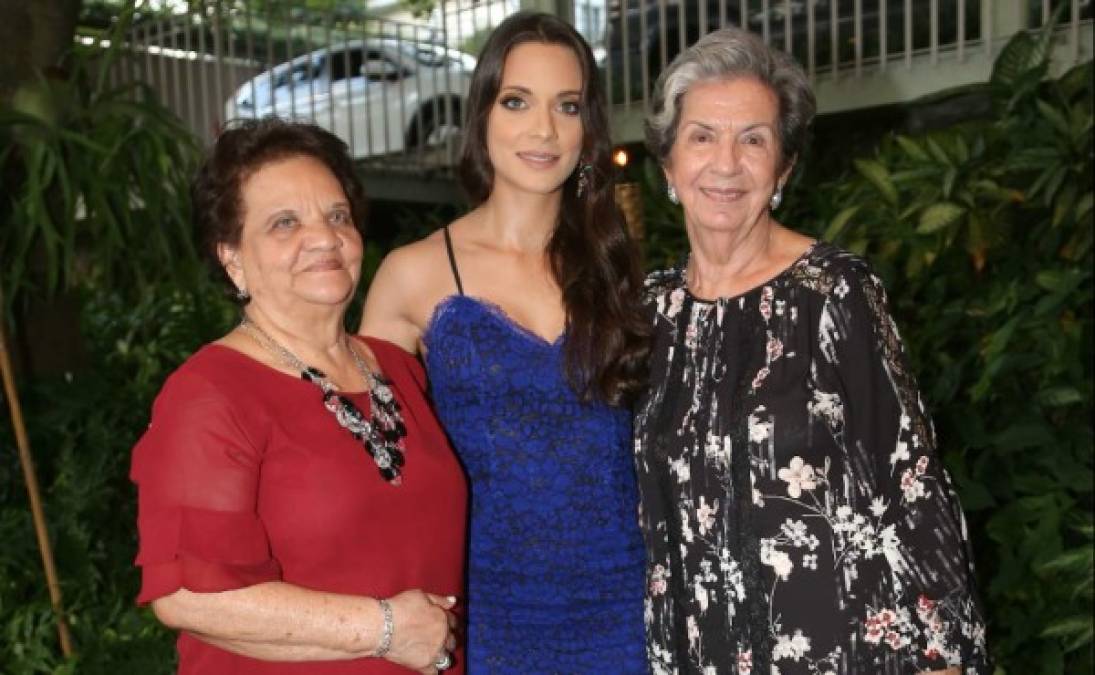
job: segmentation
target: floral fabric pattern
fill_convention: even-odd
[[[990,672],[983,616],[975,591],[965,522],[954,490],[937,454],[935,435],[910,371],[881,283],[861,258],[819,242],[776,278],[740,296],[709,301],[693,298],[685,286],[683,267],[656,273],[647,278],[647,301],[655,331],[650,390],[637,407],[633,442],[641,496],[641,520],[649,558],[645,607],[648,658],[654,673],[906,674],[961,665],[967,674]]]

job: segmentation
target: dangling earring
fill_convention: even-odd
[[[581,198],[590,185],[590,176],[593,168],[592,164],[584,160],[579,161],[576,197]]]
[[[770,210],[774,210],[778,209],[782,202],[783,197],[782,192],[783,187],[781,183],[775,192],[770,199]]]
[[[667,196],[670,202],[676,205],[679,205],[680,201],[674,186],[669,185],[667,189]]]

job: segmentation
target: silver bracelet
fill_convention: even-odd
[[[383,614],[383,623],[382,636],[379,645],[374,653],[374,657],[380,658],[385,656],[391,649],[394,632],[394,620],[392,607],[387,599],[380,599],[378,602]]]

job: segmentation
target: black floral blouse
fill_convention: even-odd
[[[905,674],[963,664],[966,673],[989,673],[983,615],[975,594],[966,527],[955,492],[936,452],[936,440],[889,311],[883,286],[861,258],[819,242],[776,278],[740,296],[707,302],[689,295],[681,268],[651,274],[645,289],[655,328],[651,389],[636,409],[635,453],[642,500],[641,519],[649,557],[645,613],[649,659],[654,673]]]

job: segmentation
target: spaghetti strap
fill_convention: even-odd
[[[443,227],[444,240],[451,269],[459,294],[464,296],[464,292],[455,257],[454,251],[448,226]]]

